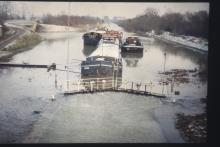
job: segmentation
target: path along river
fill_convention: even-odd
[[[0,143],[15,142],[65,143],[106,142],[144,142],[148,143],[155,142],[184,142],[178,131],[175,127],[175,113],[182,112],[189,114],[202,112],[204,105],[200,103],[200,98],[206,97],[207,93],[207,79],[203,80],[197,76],[188,83],[175,85],[174,89],[180,91],[180,95],[176,96],[170,93],[169,87],[165,88],[165,93],[176,99],[175,103],[168,97],[165,101],[158,98],[107,92],[103,93],[67,96],[63,96],[59,86],[55,88],[55,71],[48,72],[44,69],[6,68],[0,70]],[[158,82],[161,78],[158,72],[163,71],[164,59],[164,52],[167,52],[166,63],[166,70],[173,69],[199,69],[207,66],[207,54],[202,54],[179,47],[162,43],[150,38],[141,37],[144,47],[144,51],[143,56],[137,54],[127,55],[123,59],[123,73],[122,78],[130,81],[143,82]],[[13,56],[10,62],[13,63],[46,64],[57,63],[59,68],[63,69],[63,65],[66,64],[67,42],[67,34],[63,33],[42,33],[41,36],[47,39],[30,50]],[[71,59],[78,59],[83,60],[93,52],[93,48],[84,47],[82,38],[83,32],[70,32],[70,50],[69,54],[70,58],[71,70],[80,72],[80,62]],[[65,80],[66,72],[56,71],[58,82]],[[162,86],[154,86],[151,90],[162,93]],[[76,80],[80,78],[80,74],[70,74],[71,80]],[[111,27],[123,31],[120,27],[110,23]],[[51,95],[54,95],[56,100],[51,102]],[[124,33],[125,36],[130,33]]]

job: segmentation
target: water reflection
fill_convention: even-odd
[[[204,68],[204,69],[202,70],[206,70],[208,69],[204,67],[208,67],[207,66],[208,57],[206,53],[202,53],[197,51],[187,49],[180,46],[171,45],[167,43],[157,40],[155,44],[155,46],[159,46],[160,50],[169,54],[171,54],[177,56],[178,56],[184,59],[188,59],[192,61],[194,63],[199,65],[201,67],[199,68]]]
[[[137,67],[138,62],[142,57],[143,59],[143,52],[134,53],[122,52],[121,54],[123,59],[125,60],[127,68],[128,67]]]

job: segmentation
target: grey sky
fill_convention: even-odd
[[[137,15],[143,14],[144,10],[149,7],[154,8],[158,10],[160,15],[161,15],[168,11],[175,12],[185,13],[186,11],[193,12],[201,10],[205,10],[205,11],[209,12],[209,3],[154,3],[150,3],[144,2],[134,3],[116,2],[118,3],[110,2],[71,2],[71,14],[74,15],[86,15],[98,17],[109,16],[111,19],[114,15],[115,16],[130,18],[134,17]],[[22,8],[24,8],[26,14],[33,14],[37,16],[41,16],[48,13],[53,14],[59,14],[63,13],[67,14],[68,8],[68,2],[12,2],[14,8],[17,8],[17,13],[22,13]]]

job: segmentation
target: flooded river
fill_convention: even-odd
[[[184,142],[178,131],[175,127],[175,113],[182,112],[190,114],[203,112],[204,104],[200,104],[200,98],[206,97],[207,93],[207,80],[199,77],[195,77],[188,83],[175,85],[174,89],[180,91],[180,95],[173,95],[167,85],[164,94],[170,96],[164,100],[152,97],[140,96],[109,92],[103,93],[79,95],[67,96],[63,96],[61,84],[66,78],[65,72],[59,71],[52,71],[48,72],[44,69],[6,68],[0,70],[0,138],[0,142],[50,142],[48,143],[96,142]],[[207,55],[188,50],[180,47],[163,43],[150,38],[141,37],[144,47],[144,51],[143,55],[137,54],[123,54],[123,80],[139,82],[157,82],[161,80],[161,75],[157,72],[162,72],[164,67],[164,52],[166,52],[166,70],[175,69],[200,69],[207,66]],[[63,69],[66,63],[67,51],[67,34],[63,33],[42,33],[41,36],[46,39],[31,50],[13,56],[10,62],[15,63],[44,64],[49,64],[56,63],[58,69]],[[71,67],[71,71],[80,72],[80,62],[76,60],[83,60],[93,52],[95,48],[84,47],[82,38],[83,32],[70,32],[70,48],[69,56]],[[162,85],[156,85],[150,89],[155,92],[162,93]],[[70,73],[71,80],[78,80],[80,77],[80,73]],[[58,86],[55,86],[55,74],[57,74]],[[56,100],[52,102],[51,98],[53,94]],[[175,98],[175,103],[173,103],[171,98]],[[125,36],[130,33],[124,33]]]

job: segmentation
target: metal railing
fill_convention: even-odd
[[[165,94],[161,93],[162,86],[164,86],[163,83],[159,82],[133,82],[125,80],[124,80],[120,77],[116,78],[110,77],[104,77],[102,78],[84,78],[77,81],[68,81],[69,83],[69,87],[67,90],[66,86],[66,82],[65,80],[62,84],[62,88],[64,91],[64,93],[72,93],[85,92],[104,91],[108,90],[123,91],[138,93],[146,93],[161,96],[165,96]]]

